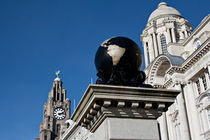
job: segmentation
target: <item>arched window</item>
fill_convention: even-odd
[[[161,34],[160,37],[162,50],[163,54],[167,53],[167,47],[166,42],[166,38],[164,34]]]

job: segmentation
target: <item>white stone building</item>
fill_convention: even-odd
[[[144,56],[146,68],[145,70],[147,83],[152,85],[158,89],[147,89],[127,87],[102,86],[98,85],[90,85],[81,100],[77,108],[72,116],[72,120],[69,122],[70,126],[61,137],[60,140],[131,140],[145,139],[166,140],[210,140],[210,15],[207,15],[201,22],[196,29],[192,30],[191,25],[176,9],[169,6],[165,3],[161,2],[158,7],[150,16],[140,38],[143,44],[144,50]],[[155,125],[157,117],[160,134],[157,134]],[[175,93],[179,95],[176,98],[175,103],[171,104],[173,100],[168,95],[175,97]],[[167,104],[167,99],[171,101]],[[166,113],[163,109],[168,109]],[[151,123],[151,127],[146,126]],[[108,95],[103,93],[112,93]],[[156,135],[160,135],[159,139]],[[157,94],[151,94],[155,92]],[[162,112],[165,112],[160,116]],[[145,122],[153,120],[151,122]]]
[[[150,16],[145,28],[140,36],[144,49],[145,63],[146,67],[145,72],[147,76],[146,83],[151,84],[155,87],[166,89],[176,89],[181,91],[177,98],[175,103],[170,107],[168,111],[161,116],[158,120],[160,124],[161,136],[162,140],[210,140],[210,14],[206,16],[196,28],[192,31],[191,25],[176,9],[169,6],[165,3],[161,2],[158,7]]]

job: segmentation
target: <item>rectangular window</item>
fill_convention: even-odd
[[[60,129],[60,124],[57,124],[57,133],[59,133]]]
[[[201,78],[204,86],[204,90],[207,90],[207,84],[206,80],[205,75],[201,75],[203,76]]]
[[[197,90],[200,95],[201,91],[199,79],[196,81]]]
[[[169,30],[171,41],[173,44],[172,34],[171,27]]]
[[[61,94],[61,102],[65,101],[64,100],[64,96],[62,92]]]
[[[58,92],[57,94],[57,100],[59,100],[59,98],[60,94]]]
[[[47,140],[47,135],[45,135],[44,138],[44,140]]]

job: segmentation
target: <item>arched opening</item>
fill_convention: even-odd
[[[160,65],[156,74],[156,76],[162,77],[165,76],[165,72],[167,71],[170,66],[170,62],[168,61],[163,62],[161,65]]]
[[[167,70],[171,67],[171,64],[169,60],[166,56],[160,56],[160,57],[156,59],[156,60],[153,64],[148,75],[148,84],[150,84],[154,86],[155,87],[160,87],[164,88],[164,85],[165,83],[168,79],[168,75],[166,75]]]

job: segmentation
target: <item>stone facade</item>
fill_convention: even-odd
[[[70,116],[70,101],[67,97],[66,99],[66,91],[62,86],[62,81],[57,76],[53,82],[53,86],[50,92],[49,93],[48,102],[44,104],[43,118],[43,122],[40,125],[40,134],[39,138],[36,138],[36,140],[58,140],[67,128],[67,126],[66,121],[69,120]]]
[[[175,102],[164,115],[161,116],[158,120],[160,124],[162,140],[206,140],[210,139],[210,101],[209,103],[210,95],[210,46],[210,15],[206,16],[197,27],[192,31],[190,23],[175,9],[162,2],[158,7],[151,15],[145,28],[141,36],[141,40],[143,43],[146,68],[145,72],[147,76],[146,83],[153,85],[155,87],[165,89],[174,89],[182,91],[177,97]],[[167,9],[173,9],[169,12]]]

